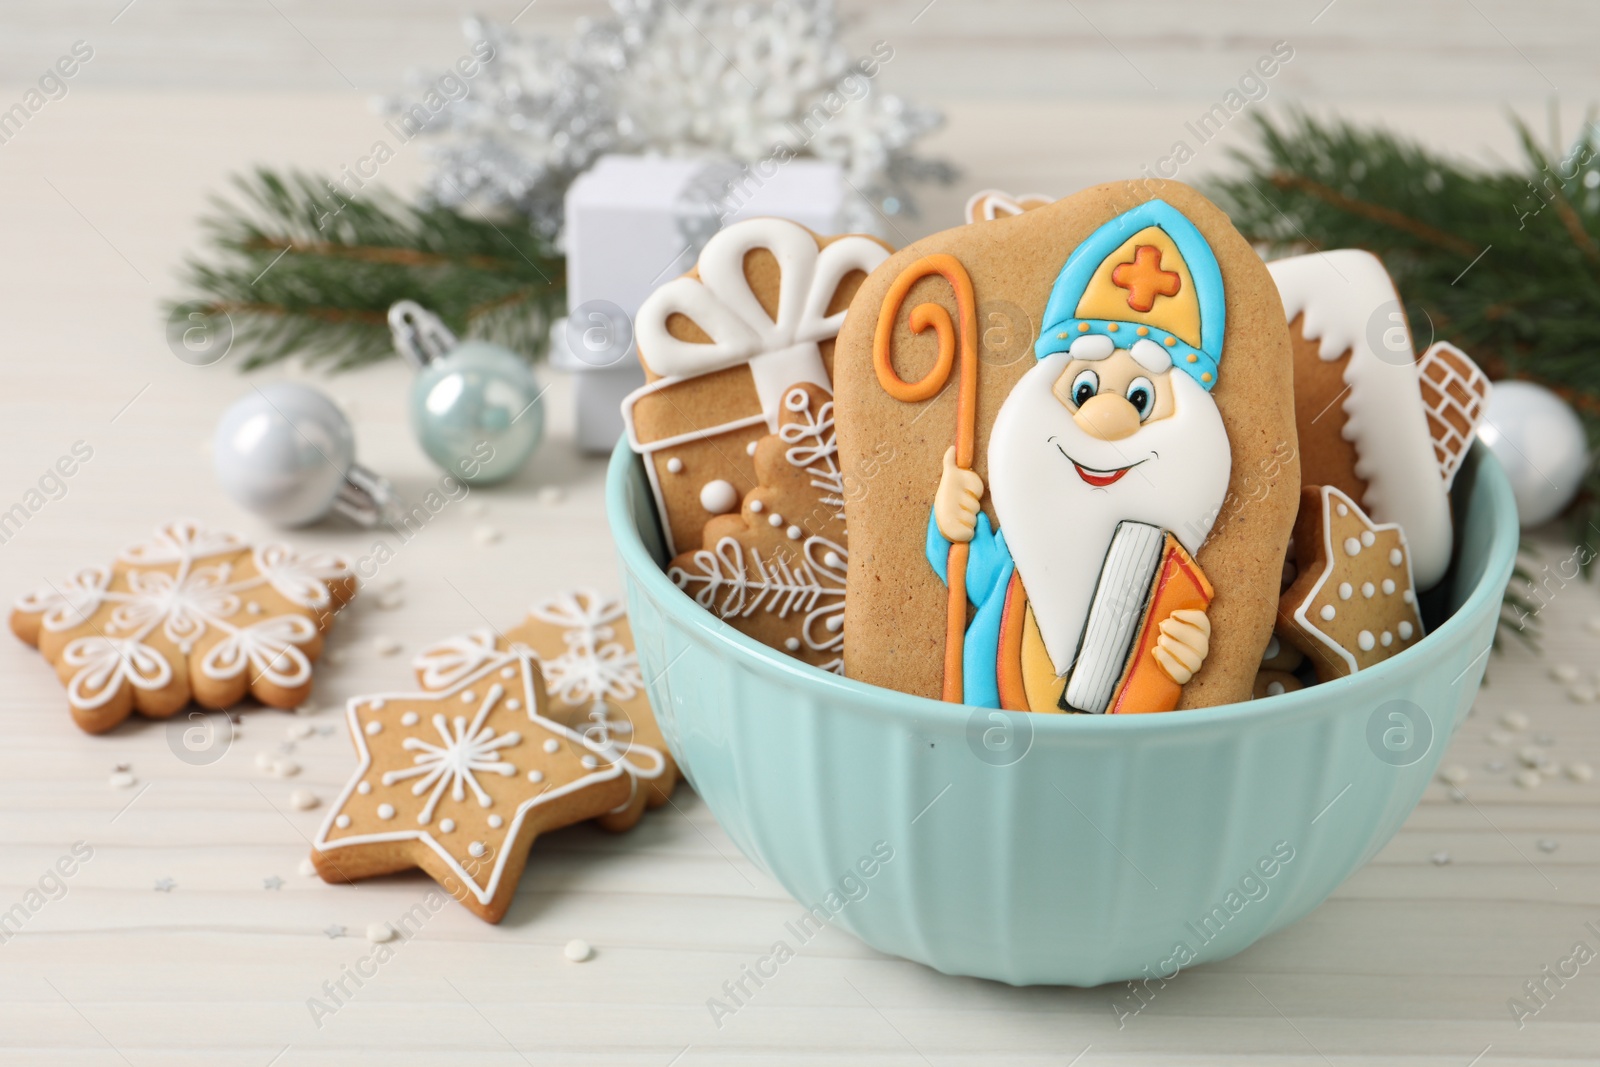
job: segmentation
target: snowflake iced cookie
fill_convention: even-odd
[[[830,391],[833,346],[853,295],[867,275],[890,254],[878,239],[861,235],[819,237],[801,225],[772,217],[740,221],[718,232],[704,247],[694,271],[660,286],[643,304],[636,319],[637,348],[649,382],[624,400],[623,412],[631,447],[643,457],[670,556],[697,547],[707,520],[738,511],[745,494],[757,484],[753,458],[761,438],[778,431],[785,395],[795,384],[810,383]]]
[[[597,820],[606,830],[623,831],[635,825],[645,809],[666,805],[679,775],[652,711],[628,623],[621,602],[584,588],[552,596],[533,604],[525,622],[498,635],[487,628],[441,642],[421,652],[413,663],[419,684],[427,691],[448,687],[487,664],[511,654],[531,654],[539,663],[549,703],[545,715],[571,729],[604,737],[625,758],[631,789],[624,802],[597,815]]]
[[[9,619],[15,635],[39,649],[61,677],[75,723],[92,734],[110,730],[135,711],[153,718],[169,717],[193,700],[206,707],[227,707],[249,694],[267,705],[290,708],[304,701],[312,688],[312,666],[335,614],[356,592],[356,580],[346,560],[330,554],[301,555],[281,543],[250,545],[232,533],[208,530],[193,520],[177,520],[158,528],[152,539],[124,550],[111,565],[89,567],[18,600]]]
[[[1417,606],[1407,539],[1398,524],[1374,524],[1349,496],[1331,485],[1303,489],[1302,505],[1294,536],[1299,575],[1279,602],[1279,636],[1310,658],[1319,681],[1328,681],[1372,666],[1415,644],[1423,635],[1423,624]]]
[[[760,440],[755,456],[757,487],[746,494],[739,514],[716,517],[705,524],[702,548],[682,553],[669,563],[668,576],[703,607],[752,638],[825,670],[842,671],[842,628],[847,559],[845,515],[846,487],[838,465],[831,393],[810,384],[793,387],[785,394],[779,432]]]
[[[451,683],[435,690],[351,699],[346,713],[360,762],[313,841],[312,862],[326,882],[346,882],[420,867],[477,916],[497,923],[507,911],[536,835],[626,807],[637,792],[636,779],[661,775],[665,761],[656,750],[634,743],[624,751],[613,737],[618,724],[597,706],[580,725],[553,717],[540,664],[526,647],[514,647],[477,657],[475,667],[454,672]]]

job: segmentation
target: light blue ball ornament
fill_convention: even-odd
[[[399,301],[390,308],[388,318],[396,349],[419,370],[410,398],[410,416],[416,438],[427,455],[442,469],[474,486],[500,482],[514,475],[538,446],[543,436],[544,416],[539,385],[529,365],[506,347],[479,340],[459,341],[437,316],[411,301]]]

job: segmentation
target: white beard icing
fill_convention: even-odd
[[[1146,522],[1169,530],[1192,555],[1198,552],[1224,502],[1231,472],[1231,448],[1219,411],[1209,394],[1182,370],[1170,370],[1176,408],[1171,416],[1145,424],[1129,438],[1110,442],[1085,433],[1050,389],[1072,357],[1062,352],[1041,361],[1018,382],[1001,406],[990,436],[987,454],[990,497],[1057,675],[1066,673],[1076,653],[1104,557],[1119,520]],[[1113,485],[1097,489],[1079,477],[1072,461],[1099,472],[1138,463]]]

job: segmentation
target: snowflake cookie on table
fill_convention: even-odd
[[[91,566],[19,599],[9,621],[16,636],[37,647],[61,677],[75,723],[92,734],[110,730],[135,711],[153,718],[169,717],[193,700],[206,707],[227,707],[249,694],[268,705],[289,708],[305,701],[312,688],[312,666],[335,614],[356,592],[356,580],[346,559],[330,554],[300,554],[281,543],[250,544],[232,533],[210,530],[193,520],[179,519],[159,527],[151,539],[123,551],[111,565]]]
[[[666,746],[648,698],[628,620],[620,601],[585,588],[552,595],[533,604],[525,621],[499,635],[485,628],[439,643],[420,652],[414,663],[419,685],[426,691],[447,688],[491,662],[512,654],[530,653],[539,663],[549,703],[545,714],[565,727],[611,745],[627,758],[637,749],[643,756],[628,763],[632,790],[623,803],[596,814],[603,829],[623,832],[637,823],[644,810],[667,804],[678,778],[678,770]],[[640,771],[639,767],[660,766],[654,774]]]
[[[618,741],[620,723],[596,705],[576,724],[553,707],[539,661],[526,645],[511,643],[502,650],[480,644],[442,672],[450,681],[432,689],[351,699],[346,713],[360,763],[328,814],[313,843],[312,863],[326,882],[345,882],[420,867],[478,917],[497,923],[507,911],[537,834],[626,809],[640,793],[638,781],[658,778],[668,770],[665,756],[644,744]]]

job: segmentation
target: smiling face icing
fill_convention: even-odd
[[[1220,271],[1205,240],[1188,220],[1162,201],[1151,201],[1106,223],[1072,253],[1053,288],[1034,365],[1015,386],[996,417],[987,447],[988,484],[993,506],[1041,641],[1058,675],[1072,667],[1113,535],[1121,521],[1147,523],[1170,532],[1190,555],[1197,554],[1224,502],[1231,470],[1230,441],[1210,390],[1219,375],[1225,315]]]

